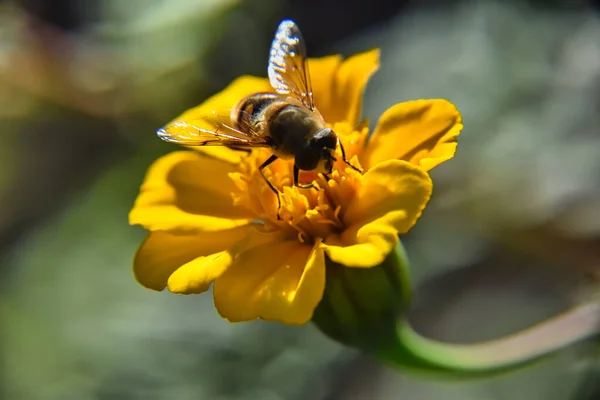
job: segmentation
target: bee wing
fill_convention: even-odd
[[[245,133],[230,126],[220,121],[213,121],[208,117],[190,121],[176,120],[159,129],[156,134],[165,141],[186,146],[230,146],[242,149],[247,149],[255,147],[269,147],[269,145],[264,137],[254,132]]]
[[[279,25],[271,45],[268,66],[268,74],[271,85],[278,94],[291,95],[300,101],[308,108],[314,110],[314,102],[312,88],[309,74],[305,43],[300,30],[296,24],[290,20],[284,20]]]

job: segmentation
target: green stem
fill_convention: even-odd
[[[399,367],[464,375],[476,375],[497,373],[524,365],[562,349],[579,341],[600,335],[600,299],[574,308],[560,315],[522,331],[496,340],[472,344],[455,344],[445,343],[425,338],[415,331],[407,321],[401,322],[397,328],[397,343],[378,352],[379,358]]]

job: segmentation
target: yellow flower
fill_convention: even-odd
[[[256,149],[249,153],[222,147],[202,147],[172,153],[157,160],[149,170],[129,218],[131,224],[140,224],[150,232],[138,251],[134,261],[134,272],[138,281],[147,288],[185,294],[205,292],[213,282],[214,301],[219,314],[231,321],[245,321],[259,318],[293,324],[303,324],[309,321],[324,292],[326,257],[349,268],[368,268],[380,264],[398,243],[398,235],[407,232],[420,216],[431,195],[432,183],[427,171],[453,156],[456,148],[456,137],[462,128],[461,118],[455,107],[446,100],[419,100],[397,104],[384,112],[370,139],[366,125],[360,121],[362,97],[366,83],[379,66],[379,50],[373,50],[342,60],[339,55],[309,60],[315,103],[327,122],[339,136],[351,163],[364,169],[363,175],[344,164],[339,157],[329,181],[313,172],[301,172],[301,182],[314,180],[320,189],[302,189],[293,186],[291,161],[278,160],[265,169],[266,176],[282,194],[281,221],[277,220],[277,197],[268,187],[256,168],[271,155],[269,149]],[[247,76],[236,79],[224,90],[177,118],[190,121],[209,114],[214,110],[229,110],[246,95],[272,90],[267,79]]]

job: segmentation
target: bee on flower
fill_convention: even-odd
[[[335,263],[350,268],[372,268],[382,263],[398,243],[398,235],[410,230],[422,213],[432,193],[432,183],[428,171],[454,156],[457,136],[462,128],[461,115],[447,100],[419,100],[396,104],[382,115],[372,135],[361,118],[362,98],[366,83],[379,66],[379,50],[373,50],[342,60],[340,55],[308,60],[302,35],[294,22],[285,19],[279,26],[272,44],[268,64],[268,78],[243,76],[199,106],[187,111],[158,131],[159,137],[190,148],[163,156],[151,166],[129,217],[131,224],[138,224],[150,231],[134,259],[134,272],[138,281],[147,288],[185,294],[206,292],[213,283],[214,304],[221,316],[233,322],[262,318],[290,324],[307,324],[322,299],[326,283],[326,264]]]

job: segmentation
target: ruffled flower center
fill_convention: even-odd
[[[277,219],[278,207],[277,195],[269,187],[257,168],[272,154],[269,149],[254,149],[241,161],[238,171],[228,174],[239,190],[232,194],[235,205],[243,206],[250,210],[270,229],[280,229],[291,235],[295,235],[301,243],[313,243],[318,239],[325,239],[333,233],[341,233],[344,229],[344,213],[361,184],[362,174],[354,170],[344,162],[338,145],[333,171],[328,178],[313,171],[300,171],[299,183],[314,183],[316,188],[303,189],[293,185],[293,160],[277,160],[263,170],[265,176],[279,192],[281,207]],[[343,145],[348,159],[353,166],[360,168],[359,154],[369,130],[365,127],[354,131],[348,123],[336,123],[333,128]]]

